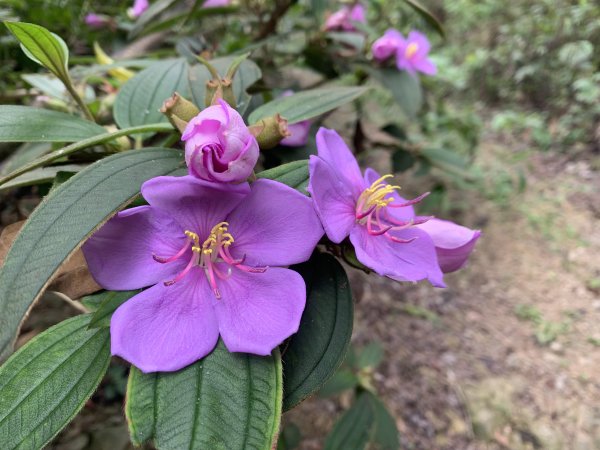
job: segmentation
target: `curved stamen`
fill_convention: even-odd
[[[181,272],[172,280],[164,282],[164,286],[170,286],[181,280],[192,268],[198,264],[199,260],[199,252],[193,249],[196,247],[192,247],[193,254],[188,263],[182,272]]]
[[[393,208],[405,207],[410,206],[416,204],[420,202],[429,195],[430,195],[430,192],[427,192],[411,200],[407,201],[403,203],[395,204],[393,204],[387,205]]]

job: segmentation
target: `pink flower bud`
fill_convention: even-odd
[[[93,13],[90,13],[85,16],[85,22],[87,26],[94,29],[98,29],[102,28],[106,26],[110,23],[110,18],[106,16]]]
[[[211,106],[203,110],[189,122],[182,135],[182,139],[185,143],[185,158],[190,174],[202,179],[215,182],[240,182],[245,180],[250,176],[259,156],[259,147],[255,137],[251,133],[238,112],[232,108],[224,100],[219,100],[219,104]]]
[[[140,16],[148,9],[149,5],[149,4],[148,0],[135,0],[133,5],[131,9],[130,7],[129,13],[132,18],[136,18]]]
[[[231,0],[207,0],[203,3],[202,7],[205,8],[222,7],[229,6],[231,2]]]
[[[372,46],[372,52],[374,59],[380,62],[384,61],[394,55],[395,55],[399,47],[403,44],[405,40],[401,33],[394,29],[390,29],[385,32],[385,34],[374,42]]]

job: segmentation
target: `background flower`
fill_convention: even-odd
[[[417,72],[421,72],[427,75],[434,75],[438,72],[435,64],[428,58],[428,54],[431,47],[429,41],[425,35],[417,31],[412,30],[408,35],[407,39],[403,39],[399,41],[396,56],[396,64],[399,70],[405,70],[412,74]]]
[[[338,30],[345,31],[355,31],[354,22],[366,23],[365,7],[361,3],[357,3],[352,6],[345,5],[339,10],[331,15],[326,19],[325,26],[325,31],[334,31]]]

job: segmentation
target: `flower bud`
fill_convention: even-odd
[[[191,102],[181,97],[179,93],[175,92],[172,96],[165,101],[159,111],[166,115],[169,120],[179,131],[183,132],[189,121],[199,114],[200,110]]]
[[[285,138],[291,136],[291,134],[288,130],[287,120],[281,117],[278,113],[274,116],[268,117],[260,120],[255,124],[250,127],[251,132],[255,135],[261,149],[269,149],[274,147],[280,143]]]
[[[259,148],[256,138],[245,124],[241,115],[222,100],[218,100],[218,104],[205,109],[189,121],[183,132],[182,139],[185,143],[185,158],[190,174],[202,179],[215,182],[240,182],[246,180],[251,174],[259,156]]]

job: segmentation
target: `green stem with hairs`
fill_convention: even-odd
[[[9,181],[24,173],[52,162],[58,159],[69,155],[83,149],[96,145],[105,143],[117,138],[134,134],[138,134],[150,132],[164,132],[173,131],[173,126],[169,123],[156,123],[127,128],[113,132],[97,135],[69,145],[41,157],[3,177],[0,178],[0,186]]]

